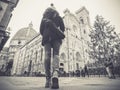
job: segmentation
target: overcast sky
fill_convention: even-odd
[[[13,14],[13,15],[8,26],[9,28],[10,26],[12,30],[11,33],[11,37],[7,43],[6,46],[8,46],[10,40],[18,30],[24,27],[27,27],[30,22],[32,21],[33,25],[33,27],[38,33],[39,31],[40,22],[43,14],[43,13],[47,7],[49,7],[52,2],[62,17],[63,15],[64,17],[63,11],[67,8],[69,9],[71,13],[74,13],[83,6],[85,6],[88,11],[89,11],[90,15],[91,24],[92,26],[96,15],[101,15],[107,20],[111,22],[111,24],[115,26],[117,34],[118,33],[120,33],[120,0],[19,0],[19,2],[16,8],[14,9]]]

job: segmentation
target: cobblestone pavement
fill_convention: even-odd
[[[59,78],[59,80],[60,88],[57,90],[120,90],[120,78],[114,79],[109,79],[106,77],[93,77],[87,78],[89,77],[84,78],[78,77],[80,78],[74,77],[75,78],[68,77],[64,78],[66,77],[63,77]],[[44,77],[0,77],[0,90],[53,90],[49,88],[46,89],[45,87],[44,89],[45,79]]]

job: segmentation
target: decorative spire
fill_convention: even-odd
[[[7,30],[9,33],[11,31],[11,27],[8,27]]]
[[[29,28],[32,28],[33,27],[32,20],[29,24]]]
[[[65,9],[64,12],[64,14],[69,14],[70,12],[70,10],[69,9]]]
[[[30,32],[30,31],[33,27],[32,20],[29,24],[26,36],[28,36]]]

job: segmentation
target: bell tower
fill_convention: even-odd
[[[76,11],[76,16],[79,22],[81,33],[81,37],[82,43],[84,47],[83,46],[83,51],[84,57],[83,55],[84,59],[85,61],[86,59],[85,63],[87,63],[89,59],[88,57],[89,57],[88,53],[89,51],[89,47],[90,39],[89,35],[91,30],[90,20],[89,15],[89,11],[84,7],[82,7],[82,8]]]

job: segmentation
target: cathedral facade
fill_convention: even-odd
[[[89,13],[85,7],[83,7],[77,11],[76,12],[75,14],[72,14],[68,9],[64,10],[64,15],[63,19],[65,26],[65,32],[64,32],[66,37],[65,38],[62,42],[63,42],[61,48],[60,47],[60,52],[59,56],[60,58],[59,69],[60,71],[64,71],[67,73],[82,69],[86,63],[90,62],[89,56],[88,53],[89,47],[88,47],[90,39],[89,38],[89,33],[91,29],[90,25],[89,14]],[[42,36],[39,34],[38,34],[21,47],[17,51],[15,54],[14,61],[13,65],[12,74],[18,75],[22,75],[26,72],[31,72],[29,73],[33,74],[36,72],[40,72],[44,74],[44,48],[41,44]]]

